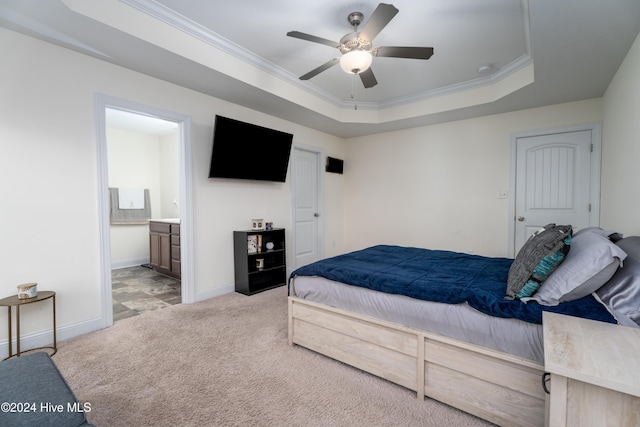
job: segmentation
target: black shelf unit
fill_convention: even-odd
[[[281,286],[286,285],[286,259],[285,228],[275,228],[271,230],[256,230],[234,231],[234,255],[235,277],[235,291],[246,295],[250,295]],[[255,236],[259,243],[255,253],[249,253],[249,247],[248,243],[251,236]],[[273,249],[267,249],[268,243],[273,243]],[[257,264],[262,260],[262,268]]]

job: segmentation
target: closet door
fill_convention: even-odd
[[[323,232],[320,201],[320,153],[311,151],[295,147],[293,155],[293,176],[294,234],[294,269],[316,261],[322,257],[321,241],[323,241]]]
[[[591,217],[592,151],[592,130],[583,130],[571,132],[516,138],[516,184],[515,207],[515,254],[529,237],[538,229],[549,223],[564,224],[572,224],[574,231],[590,226]]]

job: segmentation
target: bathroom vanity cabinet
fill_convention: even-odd
[[[157,272],[163,274],[180,279],[181,273],[180,248],[180,222],[177,220],[149,220],[149,227],[150,264]]]

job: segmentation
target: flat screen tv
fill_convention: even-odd
[[[285,182],[289,161],[293,135],[283,132],[216,115],[215,120],[213,138],[213,147],[209,174],[209,178],[229,178],[266,181]]]

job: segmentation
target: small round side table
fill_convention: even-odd
[[[27,350],[28,352],[36,350],[47,349],[53,349],[52,357],[57,351],[56,328],[56,315],[55,292],[51,291],[39,291],[35,297],[27,299],[19,299],[17,295],[4,298],[0,300],[0,306],[6,306],[8,309],[8,355],[4,360],[14,357],[18,357],[21,355],[20,344],[20,308],[21,306],[46,300],[51,298],[53,306],[53,342],[52,346],[47,346],[35,348]],[[16,353],[13,353],[12,342],[12,307],[16,307]]]

